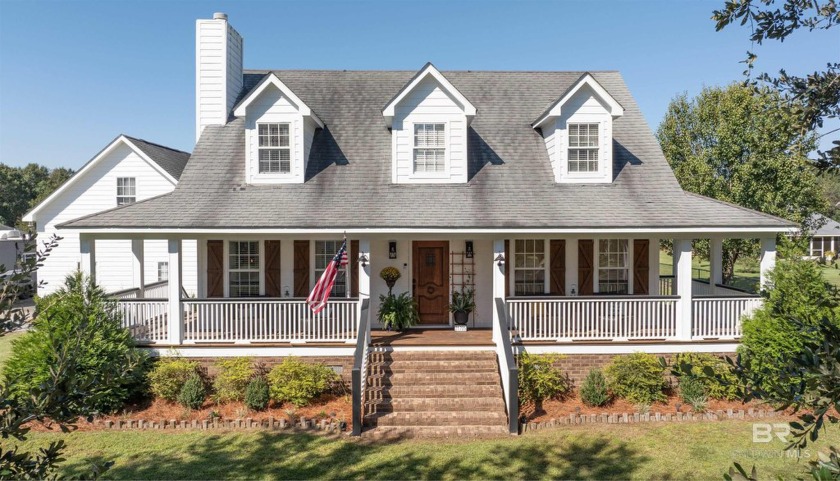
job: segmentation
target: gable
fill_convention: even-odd
[[[443,98],[434,92],[434,86],[450,100],[457,105],[463,114],[470,119],[476,115],[477,110],[473,104],[439,71],[431,63],[427,63],[422,69],[415,74],[388,102],[382,110],[382,114],[385,118],[389,128],[397,114],[397,108],[408,99],[407,105],[402,108],[412,108],[414,104],[431,95],[434,97]]]

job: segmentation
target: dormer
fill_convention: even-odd
[[[532,125],[533,129],[539,128],[545,141],[555,178],[557,183],[611,183],[613,178],[612,124],[615,119],[623,115],[624,109],[594,78],[591,74],[587,73],[582,76],[557,100],[549,106]]]
[[[467,128],[476,114],[476,109],[431,63],[427,63],[392,99],[383,110],[383,115],[392,133],[392,183],[466,183],[468,179],[467,156]]]
[[[233,112],[235,117],[245,117],[246,179],[247,184],[266,184],[303,183],[312,142],[316,129],[323,128],[324,124],[312,110],[273,73],[268,73],[253,90],[234,107]]]

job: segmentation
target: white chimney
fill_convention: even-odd
[[[239,33],[228,23],[226,13],[214,13],[213,19],[199,19],[196,23],[196,142],[206,125],[224,125],[243,86],[243,40]]]

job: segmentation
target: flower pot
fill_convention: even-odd
[[[460,325],[465,325],[468,323],[470,312],[463,311],[453,312],[454,323]]]

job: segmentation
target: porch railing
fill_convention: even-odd
[[[262,299],[256,298],[234,299],[182,299],[184,311],[184,342],[355,342],[358,326],[358,299],[332,299],[320,313],[314,314],[303,299]]]
[[[692,300],[692,310],[693,314],[692,325],[692,338],[718,338],[733,339],[741,337],[741,321],[743,317],[750,315],[762,305],[762,298],[758,296],[745,296],[739,297],[720,296],[704,297],[697,297]]]
[[[168,281],[160,281],[144,286],[144,298],[155,299],[168,299]],[[109,295],[113,298],[120,300],[129,299],[138,299],[140,288],[131,288],[110,293]]]
[[[356,348],[354,352],[354,364],[351,376],[352,412],[352,435],[357,436],[361,435],[364,419],[364,410],[369,358],[369,352],[371,341],[369,306],[369,298],[362,301],[360,318],[358,327]]]
[[[496,316],[493,325],[493,337],[496,347],[496,353],[500,371],[501,381],[509,422],[509,433],[518,435],[519,402],[518,393],[519,382],[518,377],[518,371],[512,347],[510,325],[510,321],[504,299],[496,298],[495,303]]]
[[[117,304],[122,320],[123,327],[129,330],[133,337],[140,342],[162,342],[168,340],[168,320],[169,302],[165,299],[121,299]]]
[[[676,304],[679,297],[671,296],[580,296],[576,297],[542,297],[508,298],[507,303],[510,325],[518,340],[574,341],[579,340],[620,340],[673,338],[676,334]]]
[[[733,287],[720,284],[711,285],[708,281],[697,279],[692,279],[692,294],[695,296],[742,296],[752,294],[749,292]],[[675,294],[674,287],[674,276],[659,276],[659,295],[664,296],[670,296]]]

